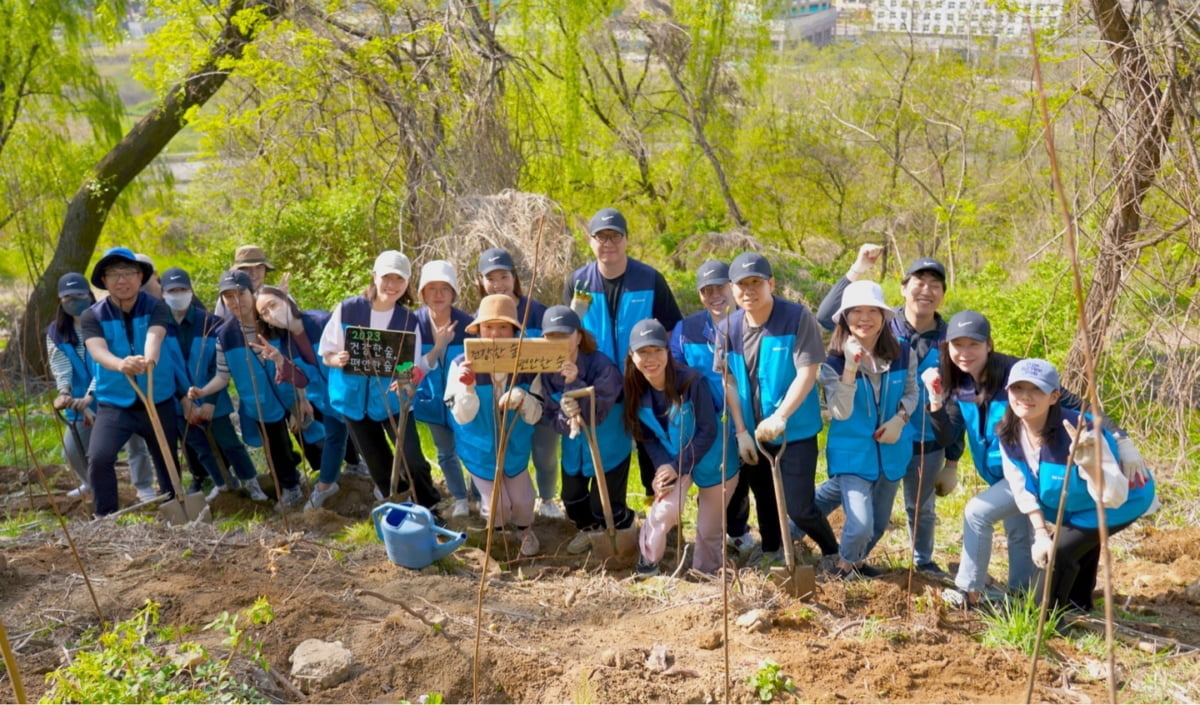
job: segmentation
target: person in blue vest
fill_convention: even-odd
[[[1092,612],[1100,554],[1100,517],[1096,504],[1103,504],[1109,537],[1125,528],[1142,515],[1157,509],[1154,480],[1143,465],[1127,477],[1117,461],[1117,441],[1109,430],[1097,429],[1077,412],[1062,406],[1058,371],[1048,361],[1027,358],[1016,363],[1009,372],[1007,384],[1009,403],[997,428],[1004,477],[1013,491],[1016,504],[1033,529],[1032,560],[1039,569],[1046,569],[1053,552],[1053,566],[1049,581],[1049,608]],[[1040,603],[1045,583],[1039,580],[1037,598]],[[1061,526],[1055,526],[1061,506],[1064,511]],[[1096,433],[1103,439],[1097,451]]]
[[[478,495],[465,482],[446,405],[444,400],[449,362],[463,352],[465,339],[469,336],[466,330],[472,320],[471,316],[453,305],[460,299],[457,274],[452,264],[445,260],[433,260],[422,265],[417,295],[423,305],[415,313],[418,333],[422,343],[418,354],[423,357],[423,368],[429,369],[416,389],[412,412],[417,421],[424,423],[430,431],[447,488],[453,499],[451,518],[467,517],[470,513],[470,499],[478,500]]]
[[[232,316],[218,329],[216,373],[204,386],[188,388],[188,396],[194,400],[210,397],[229,385],[232,379],[240,395],[239,420],[246,443],[262,445],[278,482],[279,509],[283,510],[300,506],[305,501],[299,471],[299,458],[294,451],[289,431],[294,430],[309,444],[315,444],[323,436],[323,427],[312,420],[311,405],[282,368],[283,357],[278,349],[264,338],[266,327],[257,314],[249,276],[241,270],[231,269],[222,274],[218,282],[218,293]]]
[[[344,419],[331,404],[329,392],[330,371],[317,351],[317,344],[331,314],[318,310],[303,310],[280,288],[264,284],[255,297],[255,307],[264,325],[264,338],[278,349],[277,366],[296,387],[304,389],[306,398],[313,408],[313,417],[325,429],[318,462],[318,480],[304,506],[305,510],[317,509],[340,490],[338,483],[347,446],[348,432]],[[263,347],[265,353],[274,356],[275,352]]]
[[[89,364],[78,321],[80,317],[96,300],[83,274],[72,272],[61,276],[57,284],[59,303],[54,320],[48,327],[46,333],[47,360],[58,393],[52,403],[55,409],[63,412],[68,424],[63,440],[64,458],[79,480],[81,484],[66,495],[72,499],[91,495],[87,463],[87,448],[95,415],[95,399],[89,390],[92,380]]]
[[[775,281],[770,263],[759,253],[738,254],[729,267],[734,299],[739,307],[720,325],[717,338],[718,359],[728,366],[724,396],[735,426],[741,476],[730,503],[727,531],[730,536],[742,536],[748,531],[749,493],[754,493],[763,551],[772,562],[782,557],[782,537],[769,461],[758,453],[755,440],[772,454],[782,453],[779,463],[783,482],[787,513],[794,523],[818,544],[823,556],[832,556],[838,551],[838,541],[830,525],[815,503],[815,478],[818,455],[817,436],[823,425],[816,385],[819,368],[826,357],[819,326],[809,308],[774,296]]]
[[[672,357],[704,375],[719,412],[724,406],[724,387],[721,375],[715,364],[716,336],[717,328],[731,311],[734,305],[727,264],[717,260],[707,260],[696,271],[696,284],[703,309],[682,319],[671,331],[670,346]]]
[[[212,479],[213,487],[207,498],[211,502],[219,493],[230,490],[220,470],[216,454],[220,453],[234,476],[235,488],[239,482],[253,499],[265,501],[266,497],[257,482],[257,471],[231,420],[233,406],[227,390],[223,389],[214,395],[195,400],[183,394],[179,402],[180,433],[188,461],[196,480],[206,476]],[[194,295],[189,273],[175,266],[161,273],[163,298],[172,314],[168,329],[168,340],[190,387],[204,384],[216,374],[217,332],[224,321],[206,310]]]
[[[917,359],[907,341],[898,339],[889,325],[895,313],[885,302],[880,285],[868,280],[858,280],[844,288],[841,305],[834,314],[836,326],[828,348],[829,355],[821,368],[820,381],[831,416],[826,451],[829,479],[817,490],[818,504],[823,495],[838,495],[845,517],[834,577],[876,577],[882,573],[865,562],[869,553],[888,528],[898,483],[905,474],[913,451],[910,417],[918,402]]]
[[[563,302],[576,310],[584,327],[595,336],[599,350],[623,370],[627,357],[629,335],[635,323],[646,318],[655,318],[670,331],[682,318],[677,302],[663,275],[653,268],[627,255],[628,234],[625,216],[614,208],[607,207],[599,210],[590,220],[588,241],[596,260],[574,271],[565,285]],[[640,478],[647,498],[652,497],[655,469],[643,446],[637,445]]]
[[[521,556],[536,556],[541,546],[532,526],[534,515],[534,491],[528,468],[533,428],[542,416],[542,393],[540,376],[476,373],[472,362],[461,353],[451,364],[446,398],[451,410],[451,418],[461,458],[482,498],[481,513],[497,530],[510,522],[517,528]],[[508,339],[516,337],[520,330],[515,301],[510,295],[490,295],[481,300],[478,313],[466,332],[484,339]],[[493,515],[491,504],[495,482],[500,482],[498,504]],[[498,457],[502,432],[509,434],[502,458]],[[501,470],[497,478],[497,465]]]
[[[505,249],[496,247],[488,249],[481,253],[477,266],[477,292],[480,298],[495,294],[508,294],[517,300],[517,319],[525,325],[524,334],[526,338],[535,338],[543,335],[540,328],[546,309],[545,305],[525,294],[511,254]],[[565,517],[563,510],[558,503],[558,480],[560,471],[558,458],[559,434],[548,420],[542,419],[534,429],[531,455],[535,470],[534,479],[538,495],[536,512],[540,516],[553,519],[561,519]]]
[[[993,524],[1003,521],[1005,529],[1009,562],[1007,589],[1014,592],[1029,589],[1036,571],[1031,556],[1033,533],[1017,506],[1012,489],[1004,476],[996,427],[1008,405],[1006,382],[1009,372],[1020,359],[994,351],[990,323],[981,313],[967,310],[955,314],[948,323],[947,340],[941,344],[939,371],[927,370],[922,377],[929,399],[930,420],[943,446],[960,443],[965,435],[977,473],[989,487],[968,502],[963,513],[963,546],[955,586],[943,592],[943,599],[954,606],[977,604],[984,594],[991,555]],[[1137,449],[1112,422],[1104,418],[1103,423],[1118,438],[1119,460],[1128,475],[1145,466]],[[1082,409],[1081,398],[1062,388],[1058,403],[1075,411]]]
[[[116,512],[119,504],[114,463],[119,449],[135,434],[143,438],[154,461],[160,492],[174,497],[174,491],[149,413],[132,386],[131,380],[145,393],[149,392],[149,378],[153,378],[153,397],[149,400],[155,407],[167,445],[167,453],[176,454],[178,440],[174,398],[182,381],[169,356],[161,355],[170,313],[165,303],[139,290],[151,274],[150,266],[139,261],[128,248],[117,247],[107,250],[95,266],[91,276],[91,285],[108,291],[108,295],[82,313],[80,325],[95,381],[94,393],[98,405],[88,450],[88,474],[94,497],[94,512],[99,517]]]
[[[556,305],[547,309],[540,323],[542,335],[549,340],[567,340],[569,344],[568,358],[557,373],[540,374],[543,391],[544,408],[543,417],[561,440],[562,496],[567,516],[579,531],[566,547],[568,554],[581,554],[591,547],[588,532],[604,526],[603,509],[590,449],[579,427],[594,422],[601,460],[616,528],[627,528],[633,524],[636,515],[627,506],[626,497],[631,451],[631,438],[623,424],[622,379],[620,371],[596,346],[595,338],[584,329],[578,316],[568,306]],[[564,397],[564,393],[591,387],[595,393],[595,416],[593,420],[591,402],[586,396],[579,398]]]
[[[399,430],[401,405],[412,403],[407,385],[397,385],[392,377],[349,373],[345,369],[352,359],[346,345],[346,327],[356,326],[405,332],[415,336],[415,351],[423,347],[415,313],[406,306],[412,302],[409,290],[411,263],[407,256],[397,250],[387,250],[378,256],[373,265],[371,282],[362,294],[345,299],[332,311],[321,337],[319,351],[330,370],[329,392],[333,407],[345,420],[351,437],[366,461],[375,484],[377,498],[382,499],[389,494],[394,456],[393,443],[398,440],[397,431],[404,437],[398,451],[412,476],[417,502],[438,516],[437,507],[441,497],[432,480],[431,466],[421,450],[414,416],[409,413],[404,428]],[[401,472],[398,489],[404,493],[408,488],[408,473]],[[422,357],[418,352],[414,364],[423,365]]]
[[[957,465],[963,451],[961,444],[944,448],[938,441],[925,410],[927,403],[924,385],[918,384],[920,399],[909,423],[912,430],[913,454],[903,480],[903,494],[915,569],[932,577],[949,581],[950,577],[938,564],[933,557],[936,523],[936,497],[949,495],[957,485]],[[946,295],[946,270],[942,263],[930,257],[920,257],[911,264],[901,281],[901,293],[905,303],[893,309],[895,314],[889,323],[897,339],[906,340],[916,354],[918,362],[918,375],[937,366],[939,361],[939,344],[945,339],[946,321],[938,311]],[[828,331],[834,328],[833,314],[839,307],[846,287],[865,276],[877,263],[884,250],[880,245],[864,244],[860,248],[855,262],[822,301],[817,311],[818,322]]]
[[[716,403],[703,373],[676,360],[670,350],[667,332],[659,322],[648,318],[635,325],[630,337],[624,380],[626,403],[624,418],[626,431],[643,442],[655,466],[654,497],[639,536],[639,559],[635,570],[642,576],[656,575],[667,544],[668,532],[678,524],[689,489],[694,483],[698,488],[697,534],[692,569],[712,575],[721,567],[722,518],[737,481],[738,466],[735,440],[723,436]]]

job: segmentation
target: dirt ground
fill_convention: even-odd
[[[264,691],[281,702],[301,699],[288,680],[290,652],[305,638],[340,641],[354,653],[355,666],[345,683],[303,696],[308,702],[397,702],[435,693],[452,702],[640,702],[758,702],[747,681],[767,658],[778,663],[798,689],[777,701],[832,702],[1011,702],[1023,700],[1029,663],[1019,652],[981,646],[976,636],[984,627],[975,613],[947,610],[936,597],[942,588],[896,568],[879,580],[821,583],[811,600],[797,600],[782,593],[753,566],[741,569],[723,594],[721,581],[682,572],[679,578],[634,579],[629,569],[608,569],[589,554],[568,557],[564,548],[575,532],[566,521],[537,520],[542,554],[521,560],[511,537],[497,535],[482,605],[479,600],[485,534],[478,516],[450,524],[469,533],[468,544],[448,559],[417,572],[390,564],[381,543],[352,549],[332,536],[364,518],[373,504],[366,479],[343,477],[343,491],[318,511],[290,514],[286,525],[272,509],[228,493],[212,503],[216,523],[173,529],[158,521],[128,526],[89,521],[90,507],[58,497],[106,619],[126,619],[149,599],[161,603],[162,624],[203,626],[224,611],[240,611],[265,594],[274,608],[276,620],[249,633],[263,645],[276,677],[259,677]],[[44,675],[62,664],[70,645],[99,621],[80,572],[60,529],[0,540],[0,611],[31,699],[45,692]],[[1135,527],[1122,535],[1115,567],[1116,604],[1139,618],[1136,629],[1189,644],[1200,644],[1200,613],[1184,588],[1200,580],[1200,528],[1159,532]],[[1056,655],[1040,662],[1034,702],[1098,702],[1108,698],[1092,659],[1059,638],[1050,643]],[[1,468],[0,517],[49,506],[43,492],[28,483],[24,469]],[[221,518],[240,513],[268,518],[251,529],[222,528]],[[737,625],[734,620],[754,609],[766,610],[757,630]],[[666,649],[665,669],[647,667],[648,655]],[[0,679],[0,701],[13,701],[11,681]],[[188,639],[220,641],[216,633],[192,632]],[[133,502],[133,489],[123,486],[122,507]]]

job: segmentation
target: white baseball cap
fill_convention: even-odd
[[[443,282],[448,284],[454,291],[456,299],[459,294],[459,289],[456,271],[452,263],[446,260],[434,260],[426,263],[422,266],[420,280],[418,288],[418,293],[422,292],[427,284],[434,282]]]
[[[411,263],[408,257],[396,250],[387,250],[380,254],[376,259],[373,268],[373,272],[378,275],[394,274],[398,275],[407,281],[411,278]]]

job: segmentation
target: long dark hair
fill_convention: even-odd
[[[522,287],[519,275],[515,270],[509,270],[513,277],[514,282],[512,295],[519,301],[524,295],[522,291]],[[485,287],[485,275],[477,273],[476,278],[477,289],[479,297],[482,298],[488,294]]]
[[[1009,446],[1020,446],[1020,436],[1021,422],[1009,405],[996,427],[996,433],[1002,444]],[[1055,441],[1057,434],[1066,432],[1062,425],[1063,417],[1061,400],[1051,405],[1048,411],[1044,426],[1038,436],[1044,445],[1049,445]]]
[[[891,361],[899,358],[901,354],[901,347],[885,317],[882,328],[871,353],[876,359],[884,361]],[[852,335],[844,315],[839,320],[833,333],[827,350],[828,354],[844,357],[843,347],[847,339]]]
[[[74,318],[67,313],[63,307],[60,299],[55,316],[54,325],[59,336],[64,342],[73,346],[80,342],[76,335]],[[95,295],[89,291],[88,298],[93,305],[96,301]]]
[[[641,397],[651,387],[643,374],[638,370],[632,358],[633,353],[632,348],[627,354],[623,383],[625,404],[623,414],[623,421],[627,432],[639,443],[645,441],[642,435],[638,415]],[[679,406],[695,377],[683,375],[686,366],[676,361],[668,346],[667,350],[667,363],[665,367],[664,392],[670,406]],[[687,378],[680,382],[681,375]]]
[[[296,303],[280,288],[273,286],[263,285],[254,295],[256,301],[259,296],[266,295],[271,295],[283,300],[288,307],[291,315],[295,320],[301,320],[303,313]],[[269,323],[260,314],[258,318],[260,331],[265,339],[272,340],[279,338],[288,332]],[[257,305],[255,308],[257,314]]]
[[[1003,389],[1007,379],[1007,373],[1004,360],[995,353],[991,338],[987,342],[989,349],[987,360],[982,373],[983,377],[982,383],[976,379],[976,403],[981,405],[985,404],[995,397],[999,391]],[[945,389],[953,392],[961,386],[968,375],[951,362],[948,339],[939,343],[939,370]]]

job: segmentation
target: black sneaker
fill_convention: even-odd
[[[857,572],[862,576],[866,578],[878,578],[884,576],[884,571],[876,568],[868,564],[864,563],[856,567]]]
[[[926,576],[935,579],[943,581],[948,581],[952,579],[950,575],[941,568],[936,562],[931,561],[925,563],[917,564],[916,570]]]
[[[636,572],[639,577],[653,577],[659,575],[659,564],[646,561],[640,554],[636,565]]]

